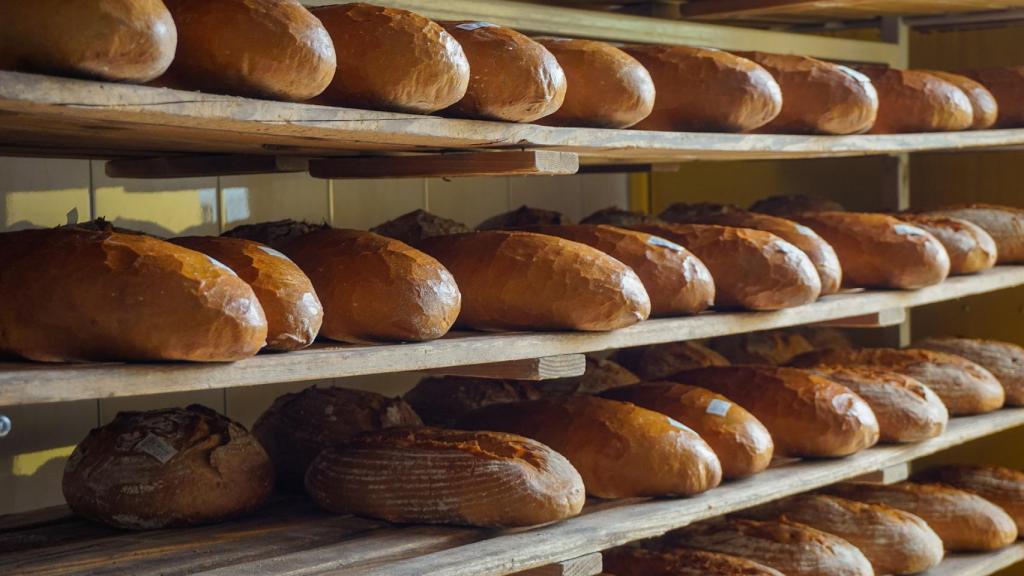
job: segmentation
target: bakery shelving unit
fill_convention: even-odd
[[[581,170],[631,170],[695,160],[722,160],[830,158],[940,151],[1003,150],[1024,146],[1024,129],[952,133],[841,137],[675,133],[561,128],[451,119],[275,102],[0,71],[0,153],[22,156],[104,158],[111,176],[164,178],[184,176],[303,172],[330,178],[534,174],[569,174]],[[136,574],[166,571],[196,574],[292,574],[503,576],[589,576],[599,573],[601,550],[785,496],[856,477],[898,478],[912,460],[1024,424],[1024,408],[954,419],[943,436],[917,444],[878,447],[844,459],[782,463],[764,473],[688,499],[591,501],[582,516],[551,525],[511,531],[419,526],[399,527],[376,521],[325,514],[303,500],[281,499],[256,516],[208,527],[134,534],[105,529],[74,518],[63,507],[0,518],[0,574]],[[455,333],[435,342],[370,346],[322,344],[300,352],[261,356],[231,364],[112,364],[60,365],[0,363],[0,414],[3,407],[414,371],[541,379],[579,374],[582,353],[808,324],[872,327],[899,324],[906,309],[1024,285],[1024,266],[1004,266],[979,275],[948,279],[944,284],[914,291],[851,291],[778,312],[710,312],[695,317],[651,320],[613,333]],[[379,3],[410,9],[436,19],[485,19],[530,32],[629,42],[687,43],[721,48],[789,51],[838,60],[903,65],[907,59],[905,28],[897,23],[885,43],[623,15],[498,0],[388,0]],[[1024,543],[989,554],[950,557],[929,575],[985,575],[1024,559]],[[807,10],[843,4],[839,13],[820,11],[826,19],[897,4],[896,15],[921,2],[850,2],[764,2],[777,8],[771,15],[789,22],[799,4],[797,23],[807,20]],[[909,197],[901,160],[893,174],[891,207],[905,208]],[[704,2],[681,3],[681,14],[693,13],[703,4],[754,5],[758,2]],[[1013,8],[1014,2],[955,2],[968,8]],[[703,16],[749,18],[749,11]]]

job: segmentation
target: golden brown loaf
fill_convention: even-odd
[[[458,423],[459,428],[493,430],[526,435],[550,447],[566,457],[581,474],[588,494],[602,498],[617,498],[647,496],[692,495],[714,488],[721,480],[722,470],[718,459],[712,450],[697,433],[666,416],[628,403],[587,396],[571,397],[492,405],[469,414]]]
[[[973,204],[952,206],[929,212],[930,215],[940,215],[963,219],[974,223],[982,228],[992,236],[997,246],[997,264],[1004,264],[1024,263],[1024,209],[1006,206],[977,203]]]
[[[655,99],[655,87],[650,74],[637,60],[618,48],[607,43],[589,40],[546,37],[534,38],[555,56],[566,76],[567,88],[564,103],[555,113],[542,119],[540,123],[555,126],[593,127],[598,128],[627,128],[642,120],[651,113]]]
[[[445,110],[449,114],[462,117],[520,122],[530,122],[552,114],[560,108],[565,98],[567,86],[566,77],[556,58],[541,44],[514,30],[484,22],[458,22],[446,21],[440,23],[461,45],[470,63],[471,73],[467,92],[461,100]]]
[[[871,349],[821,350],[801,355],[792,362],[793,366],[809,367],[832,364],[846,366],[855,365],[870,366],[899,373],[918,380],[937,394],[953,416],[984,413],[998,409],[1004,405],[1005,394],[1001,385],[991,373],[982,367],[961,357],[941,352],[916,349],[870,348]]]
[[[941,71],[929,70],[927,72],[960,88],[968,98],[972,106],[973,118],[972,129],[986,129],[994,126],[999,116],[999,107],[994,95],[984,85],[964,75]]]
[[[979,82],[992,93],[998,104],[998,115],[997,128],[1011,128],[1024,126],[1024,66],[1016,66],[1014,67],[992,68],[967,71],[962,73]]]
[[[810,259],[796,247],[771,233],[737,227],[694,224],[632,225],[629,228],[666,238],[683,246],[695,254],[710,270],[716,286],[716,305],[722,307],[736,307],[757,310],[773,310],[801,305],[812,302],[818,298],[821,288],[820,278]]]
[[[336,52],[339,70],[320,98],[326,103],[348,107],[416,113],[430,113],[447,107],[459,101],[466,93],[470,75],[469,63],[459,43],[439,25],[413,12],[362,3],[348,3],[313,8],[312,12],[323,24],[330,36]]]
[[[508,527],[527,526],[560,520],[580,513],[585,499],[584,486],[579,474],[564,457],[541,443],[519,436],[494,432],[470,432],[432,428],[392,428],[359,435],[343,446],[324,450],[312,463],[306,476],[306,491],[319,506],[336,513],[349,513],[403,523],[457,524],[487,527]]]
[[[968,220],[938,215],[901,213],[895,217],[930,233],[943,244],[950,259],[950,273],[954,275],[971,274],[992,268],[996,263],[998,253],[995,241],[985,230]]]
[[[689,341],[680,341],[618,350],[611,358],[646,381],[663,379],[685,369],[713,366],[729,366],[729,361],[718,353],[697,342]]]
[[[477,230],[514,229],[521,229],[539,226],[545,226],[568,225],[573,223],[565,215],[559,212],[522,205],[516,209],[490,217],[477,226]]]
[[[653,215],[640,213],[622,209],[615,206],[611,206],[597,211],[590,215],[580,221],[581,224],[604,224],[627,228],[633,225],[642,224],[663,224],[664,222],[659,218]]]
[[[277,351],[295,350],[307,347],[315,340],[323,320],[323,309],[310,280],[295,263],[276,250],[249,240],[226,237],[197,237],[173,238],[172,243],[206,254],[230,268],[243,280],[251,286],[265,313],[268,326],[267,349]]]
[[[456,376],[424,377],[403,396],[427,425],[453,428],[460,418],[473,411],[494,404],[507,403],[538,399],[543,396],[534,382]]]
[[[749,228],[771,233],[792,244],[805,253],[814,265],[819,275],[822,296],[838,292],[842,282],[842,271],[839,260],[833,248],[812,229],[784,218],[742,210],[728,205],[703,203],[695,204],[676,203],[669,207],[659,215],[665,221],[684,224],[710,224],[743,228]]]
[[[849,389],[803,370],[761,366],[738,366],[734,367],[711,367],[683,371],[671,377],[672,381],[699,386],[723,395],[752,413],[770,431],[777,454],[792,456],[823,457],[839,457],[849,455],[872,446],[879,440],[879,425],[869,405]]]
[[[781,195],[764,198],[752,204],[750,208],[751,211],[786,217],[803,212],[842,212],[846,209],[837,202],[820,196],[798,194],[794,195]]]
[[[841,538],[858,548],[870,562],[876,574],[915,574],[936,566],[943,558],[944,552],[942,540],[922,519],[907,512],[879,504],[867,504],[832,496],[816,494],[801,494],[754,509],[741,512],[743,516],[758,519],[772,520],[780,518],[806,525]]]
[[[1020,534],[1024,529],[1024,472],[1007,467],[978,465],[945,465],[925,471],[920,477],[929,481],[950,485],[977,495],[999,506],[1013,518]]]
[[[945,337],[927,338],[915,344],[915,347],[956,355],[976,363],[990,372],[998,380],[1005,392],[1005,404],[1013,406],[1024,406],[1024,347],[1012,343],[993,340]]]
[[[985,499],[962,490],[939,484],[924,484],[905,482],[887,485],[871,483],[848,482],[834,485],[826,489],[828,493],[844,498],[864,502],[885,505],[908,512],[923,519],[941,539],[947,552],[966,552],[994,550],[1012,543],[1017,537],[1017,529],[1011,517],[1000,507]]]
[[[605,573],[614,576],[784,576],[776,570],[741,557],[702,550],[682,548],[663,550],[654,550],[636,547],[624,546],[602,552]]]
[[[253,426],[252,432],[266,450],[275,467],[278,484],[286,489],[301,490],[306,471],[315,456],[325,448],[343,443],[359,433],[394,427],[422,425],[421,419],[405,401],[386,397],[375,393],[336,387],[321,388],[314,386],[299,392],[282,395],[260,416]]]
[[[159,83],[176,87],[242,96],[297,101],[307,100],[321,93],[332,80],[336,69],[336,55],[330,36],[320,21],[296,0],[165,0],[177,26],[178,36],[177,52],[169,70]]]
[[[253,511],[262,505],[271,494],[274,481],[274,468],[259,442],[240,425],[201,405],[144,412],[121,412],[109,423],[92,431],[76,448],[64,466],[63,495],[74,512],[89,519],[128,529],[150,529],[211,523]]]
[[[221,236],[246,239],[257,242],[279,249],[289,240],[316,230],[328,229],[332,227],[325,223],[318,224],[288,219],[241,225],[221,234]]]
[[[164,73],[173,59],[177,42],[176,26],[164,3],[159,0],[34,0],[27,2],[0,2],[0,67],[20,70],[88,77],[115,81],[146,82]]]
[[[973,109],[967,95],[957,86],[930,73],[918,70],[905,70],[875,66],[864,66],[859,70],[870,78],[878,93],[880,105],[876,121],[870,132],[876,134],[929,132],[966,130],[973,125]]]
[[[757,129],[774,119],[782,109],[782,94],[778,84],[767,70],[749,60],[720,50],[682,46],[658,45],[629,45],[622,49],[638,60],[650,72],[657,92],[652,113],[634,127],[638,129],[672,131],[707,131],[742,132]]]
[[[640,383],[639,377],[615,361],[587,356],[584,374],[581,376],[547,380],[537,384],[542,396],[582,394],[587,395],[600,393],[610,389]]]
[[[395,239],[408,244],[415,245],[428,237],[471,232],[471,228],[459,222],[432,214],[421,209],[417,209],[372,228],[372,232]]]
[[[793,219],[811,228],[827,241],[837,252],[843,272],[844,286],[913,289],[941,283],[950,273],[950,259],[943,245],[933,236],[922,229],[883,214],[836,212],[812,212],[792,215]]]
[[[848,67],[798,55],[755,52],[736,52],[737,55],[750,59],[765,68],[780,85],[783,96],[782,112],[761,130],[769,133],[832,134],[838,135],[863,133],[872,127],[877,116],[879,105],[878,95],[870,80],[862,74]]]
[[[150,360],[229,361],[250,357],[266,344],[267,320],[252,288],[227,267],[205,255],[146,235],[74,228],[0,233],[0,291],[5,305],[0,306],[0,352],[39,361]]]
[[[290,239],[283,244],[282,251],[294,260],[310,278],[324,306],[324,319],[320,334],[331,339],[352,342],[375,341],[422,341],[441,337],[451,328],[460,310],[461,294],[452,274],[437,260],[401,242],[369,232],[338,229],[321,229]]]
[[[789,576],[873,576],[874,572],[868,559],[853,545],[838,537],[798,523],[783,520],[773,521],[763,521],[740,519],[732,519],[698,524],[669,534],[666,539],[670,547],[688,547],[739,556],[771,567]]]
[[[740,334],[712,339],[709,343],[710,347],[734,364],[753,364],[784,365],[797,355],[808,352],[815,348],[800,332],[785,330],[765,331]]]
[[[811,370],[816,374],[848,388],[865,400],[876,416],[880,429],[880,442],[916,442],[939,436],[944,431],[949,419],[948,409],[936,393],[916,379],[892,371],[865,366],[830,367],[824,366]]]
[[[724,478],[740,478],[761,472],[769,466],[774,450],[774,444],[768,430],[752,415],[743,408],[723,396],[698,387],[668,382],[657,382],[614,388],[602,393],[602,397],[631,403],[666,415],[691,428],[705,440],[719,458]]]
[[[646,319],[650,312],[650,300],[639,278],[626,265],[591,247],[559,238],[524,232],[486,231],[473,233],[428,238],[418,246],[438,259],[454,276],[463,295],[462,310],[457,322],[463,327],[488,330],[559,329],[597,331],[621,328]]]

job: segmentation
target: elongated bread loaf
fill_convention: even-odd
[[[801,194],[781,195],[764,198],[753,203],[750,208],[751,211],[786,217],[803,212],[842,212],[846,209],[837,202],[820,196]]]
[[[616,361],[646,381],[663,379],[685,369],[713,366],[729,366],[729,361],[718,353],[697,342],[689,341],[680,341],[618,350],[612,357]]]
[[[682,548],[663,550],[654,550],[638,547],[624,546],[602,552],[605,573],[616,576],[783,576],[781,572],[763,565],[741,557],[702,550]]]
[[[792,219],[813,229],[835,249],[843,270],[844,286],[913,289],[941,283],[950,273],[950,259],[943,245],[933,236],[924,230],[884,214],[835,212],[810,212],[792,215]]]
[[[556,211],[523,205],[519,208],[495,215],[483,221],[477,226],[477,230],[519,229],[523,229],[538,226],[549,226],[568,225],[573,223],[563,214]]]
[[[306,476],[306,489],[315,503],[331,512],[350,513],[403,523],[456,524],[488,527],[516,527],[552,522],[576,515],[581,511],[585,498],[584,486],[579,474],[564,457],[541,443],[519,436],[494,432],[470,432],[421,427],[417,428],[395,428],[361,434],[344,445],[324,450],[311,464]]]
[[[723,356],[733,364],[752,364],[785,365],[793,358],[801,354],[816,349],[800,332],[788,330],[771,330],[766,331],[747,333],[715,338],[709,342],[710,347]]]
[[[310,278],[324,306],[324,319],[320,334],[331,339],[352,342],[375,341],[422,341],[441,337],[450,329],[459,313],[462,298],[454,277],[443,265],[433,258],[401,242],[369,232],[337,229],[321,229],[286,240],[281,250],[294,260]]]
[[[966,76],[949,72],[931,70],[927,70],[928,73],[938,77],[960,88],[967,96],[972,106],[973,118],[972,129],[987,129],[995,125],[999,115],[999,106],[992,92],[980,83]]]
[[[955,275],[971,274],[992,268],[996,263],[998,254],[995,240],[982,228],[967,220],[945,216],[922,214],[899,213],[895,217],[928,232],[941,242],[950,258],[950,274]]]
[[[846,332],[839,328],[815,326],[803,326],[789,329],[798,333],[806,339],[814,349],[837,348],[835,349],[849,349],[854,347],[852,342]]]
[[[267,320],[253,289],[226,266],[200,253],[146,235],[77,228],[47,229],[0,233],[0,296],[0,352],[38,361],[149,360],[230,361],[253,356],[267,341]]]
[[[963,219],[974,223],[990,234],[995,241],[998,253],[997,264],[1005,264],[1024,263],[1024,209],[997,205],[976,203],[972,204],[951,206],[926,213],[932,215],[940,215]]]
[[[865,132],[874,124],[879,108],[878,95],[870,80],[861,73],[848,67],[819,60],[811,57],[788,54],[772,54],[760,52],[735,52],[739,56],[750,59],[768,70],[779,84],[783,95],[783,104],[781,113],[761,130],[768,133],[853,134]]]
[[[657,382],[613,388],[602,393],[602,397],[631,403],[666,415],[691,428],[703,438],[717,455],[722,466],[723,476],[728,479],[746,477],[760,472],[767,468],[774,452],[774,445],[768,430],[752,415],[743,408],[723,396],[699,387],[667,382]]]
[[[966,415],[990,412],[1003,406],[1005,398],[1004,390],[996,378],[984,368],[964,358],[950,354],[928,350],[883,348],[872,349],[822,350],[808,353],[795,358],[791,365],[802,367],[812,367],[820,365],[869,366],[899,373],[918,380],[937,394],[942,400],[951,415]]]
[[[457,322],[462,327],[487,330],[558,329],[598,331],[621,328],[646,319],[650,312],[650,300],[639,278],[630,268],[599,250],[560,238],[525,232],[486,231],[428,238],[418,246],[439,260],[455,277],[463,296],[462,309]]]
[[[963,71],[961,73],[979,82],[992,93],[998,104],[998,118],[996,126],[1000,128],[1012,128],[1024,126],[1024,66],[1010,66],[1012,67],[992,68]]]
[[[508,403],[539,399],[543,394],[533,382],[452,376],[423,378],[403,396],[427,425],[453,428],[462,417],[478,409],[494,404]]]
[[[203,406],[193,406],[143,412],[121,412],[109,423],[93,430],[76,448],[66,463],[63,478],[63,495],[74,512],[89,519],[125,529],[150,529],[211,523],[256,510],[271,494],[274,482],[274,469],[266,453],[257,440],[240,425]]]
[[[745,517],[768,520],[782,518],[812,527],[845,540],[859,549],[870,562],[876,574],[915,574],[933,567],[942,560],[944,553],[943,543],[937,534],[922,519],[907,512],[881,504],[867,504],[833,496],[814,494],[802,494],[740,513]]]
[[[915,348],[919,348],[956,355],[971,361],[985,368],[998,380],[1005,392],[1005,401],[1008,406],[1024,406],[1024,347],[1012,343],[993,340],[945,337],[927,338],[915,344]]]
[[[196,237],[172,238],[172,243],[203,253],[231,268],[239,277],[251,286],[265,313],[268,325],[267,350],[286,351],[304,348],[312,344],[318,333],[323,320],[323,308],[310,280],[297,265],[277,250],[244,239],[224,237]]]
[[[723,395],[752,413],[771,433],[777,453],[790,456],[829,457],[845,456],[873,446],[879,440],[879,425],[869,405],[849,389],[818,376],[797,369],[760,366],[737,366],[733,367],[711,367],[682,371],[671,377],[672,381],[699,386]]]
[[[1024,472],[1015,469],[999,466],[971,465],[944,465],[926,471],[919,475],[915,475],[915,479],[920,478],[929,481],[950,485],[977,495],[997,505],[1007,512],[1015,521],[1019,534],[1024,532]]]
[[[326,223],[317,224],[288,219],[282,220],[240,225],[222,234],[221,236],[246,239],[279,249],[290,239],[307,234],[313,231],[332,228]]]
[[[409,405],[401,399],[394,399],[370,392],[335,387],[321,388],[314,386],[300,392],[282,395],[259,417],[251,430],[266,450],[275,466],[278,485],[289,490],[302,490],[306,470],[317,454],[325,448],[343,443],[358,433],[386,428],[422,425],[420,419]]]
[[[637,60],[650,72],[657,92],[652,113],[636,125],[636,129],[674,131],[742,132],[757,129],[773,120],[782,110],[782,93],[778,84],[769,72],[750,60],[720,50],[673,45],[630,45],[622,48]]]
[[[469,414],[458,423],[459,428],[494,430],[526,435],[549,446],[569,459],[581,474],[588,494],[602,498],[617,498],[643,496],[693,495],[713,488],[721,482],[722,471],[720,463],[714,452],[698,434],[665,415],[627,403],[587,396],[572,397],[492,405]]]
[[[662,224],[666,223],[656,216],[622,209],[615,206],[611,206],[597,211],[590,215],[580,221],[581,224],[604,224],[627,228],[634,225],[641,224]]]
[[[838,291],[842,283],[842,269],[836,252],[825,240],[810,228],[784,218],[742,210],[728,205],[703,203],[699,204],[676,203],[670,206],[660,214],[660,218],[668,222],[686,224],[710,224],[743,228],[749,228],[771,233],[792,244],[805,253],[814,265],[819,275],[822,295],[832,294]]]
[[[432,214],[421,209],[418,209],[383,223],[371,229],[372,232],[414,245],[429,237],[472,232],[471,228],[459,222]]]
[[[810,370],[814,373],[852,390],[867,402],[876,416],[880,429],[880,442],[916,442],[941,435],[948,422],[949,414],[945,405],[936,393],[916,379],[886,369],[862,366],[830,367],[824,366]]]
[[[967,130],[974,122],[973,108],[967,95],[955,85],[925,71],[893,69],[882,66],[863,66],[858,69],[869,77],[876,89],[879,99],[879,109],[876,121],[870,132],[876,134]]]
[[[848,482],[831,486],[825,490],[829,494],[857,501],[885,505],[908,512],[923,519],[939,536],[947,552],[972,552],[999,549],[1013,542],[1017,537],[1017,529],[1012,518],[1000,507],[981,497],[962,490],[939,484],[923,484],[908,482],[887,485],[871,483]]]

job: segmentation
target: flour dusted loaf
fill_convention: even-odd
[[[981,83],[995,98],[998,104],[998,119],[996,127],[1003,128],[1012,128],[1024,126],[1024,66],[1010,66],[1012,67],[991,68],[962,71],[961,73]]]
[[[875,416],[868,404],[849,389],[818,376],[797,369],[762,366],[735,366],[702,368],[682,371],[670,377],[672,381],[703,387],[724,396],[752,413],[771,433],[777,453],[790,456],[827,457],[842,457],[873,446],[879,440],[879,426]]]
[[[312,344],[318,333],[323,320],[323,308],[310,280],[295,263],[276,250],[249,240],[226,237],[196,237],[173,238],[172,243],[206,254],[230,268],[243,280],[251,286],[265,313],[268,325],[267,350],[286,351],[304,348]]]
[[[108,227],[95,230],[70,227],[46,230],[28,230],[0,234],[0,290],[5,304],[0,308],[0,352],[38,361],[149,360],[229,361],[250,357],[266,344],[268,322],[252,288],[227,267],[208,256],[146,235],[117,232]]]
[[[422,427],[418,428],[394,428],[361,434],[344,445],[322,451],[310,466],[306,478],[306,489],[315,503],[332,512],[349,513],[403,523],[455,524],[488,527],[517,527],[552,522],[576,515],[581,511],[585,498],[584,486],[579,474],[565,458],[545,445],[520,436],[495,432],[471,432]]]
[[[441,262],[455,277],[463,298],[458,324],[467,328],[490,330],[517,330],[532,329],[601,331],[625,327],[647,318],[650,313],[650,300],[639,278],[630,268],[599,250],[560,238],[525,232],[485,231],[429,238],[417,245]]]
[[[927,231],[942,243],[950,259],[950,275],[971,274],[992,268],[996,263],[998,254],[995,240],[982,228],[967,220],[945,216],[924,214],[900,213],[894,217]]]
[[[680,341],[639,347],[627,348],[616,351],[612,358],[619,363],[646,381],[663,379],[685,369],[713,366],[729,366],[729,361],[718,353],[699,343],[691,341]]]
[[[694,495],[718,486],[722,473],[720,462],[708,444],[695,432],[662,414],[627,403],[589,396],[574,396],[489,406],[471,413],[457,424],[459,428],[501,431],[526,435],[549,446],[566,457],[581,474],[588,494],[602,498],[617,498],[643,496]]]
[[[763,565],[741,557],[702,550],[682,548],[659,550],[628,546],[607,550],[602,553],[604,569],[607,574],[618,576],[783,576],[781,572]]]
[[[150,529],[211,523],[256,510],[271,494],[274,482],[273,466],[260,443],[240,425],[205,407],[193,406],[143,412],[121,412],[109,423],[91,431],[66,462],[63,479],[63,494],[72,511],[86,518],[124,529]]]
[[[876,121],[870,132],[875,134],[950,131],[966,130],[972,126],[974,119],[973,107],[967,95],[954,84],[925,71],[896,69],[883,66],[863,66],[858,70],[870,78],[879,96],[879,109]]]
[[[940,215],[963,219],[971,222],[979,226],[991,235],[997,246],[997,264],[1004,264],[1024,263],[1024,209],[1006,206],[987,204],[976,203],[951,206],[925,213],[931,215]]]
[[[986,339],[981,339],[946,337],[932,337],[916,343],[914,347],[956,355],[971,361],[985,368],[998,380],[1005,392],[1005,404],[1012,406],[1024,406],[1024,347],[1012,343]]]
[[[1024,472],[1007,467],[984,465],[944,465],[926,471],[919,475],[915,475],[915,479],[920,478],[924,480],[950,485],[982,497],[1005,510],[1015,522],[1019,533],[1024,529]]]
[[[750,364],[785,365],[793,358],[801,354],[816,349],[800,332],[788,330],[771,330],[766,331],[746,333],[716,338],[709,342],[710,347],[734,364]]]
[[[995,125],[999,115],[999,106],[992,92],[980,83],[966,76],[949,72],[930,70],[926,71],[960,88],[968,98],[972,106],[973,118],[972,129],[987,129]]]

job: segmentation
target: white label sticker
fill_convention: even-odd
[[[456,26],[456,28],[468,31],[472,31],[480,28],[493,27],[497,26],[493,24],[488,22],[472,22],[470,23],[463,23]]]
[[[232,269],[221,262],[211,257],[207,256],[207,257],[214,266],[225,271],[229,273],[233,276],[238,276]]]
[[[259,249],[272,256],[284,259],[290,261],[290,259],[284,254],[270,247],[261,245]]]
[[[722,417],[726,416],[732,405],[731,403],[717,399],[713,399],[709,404],[706,410],[706,413],[716,415]]]
[[[177,454],[177,450],[163,439],[153,434],[149,434],[135,445],[135,450],[150,455],[162,464],[166,463]]]
[[[653,236],[648,239],[648,243],[652,245],[667,248],[677,252],[684,250],[680,245],[656,236]]]
[[[897,233],[905,235],[923,235],[927,232],[915,226],[904,224],[900,224],[893,227]]]

